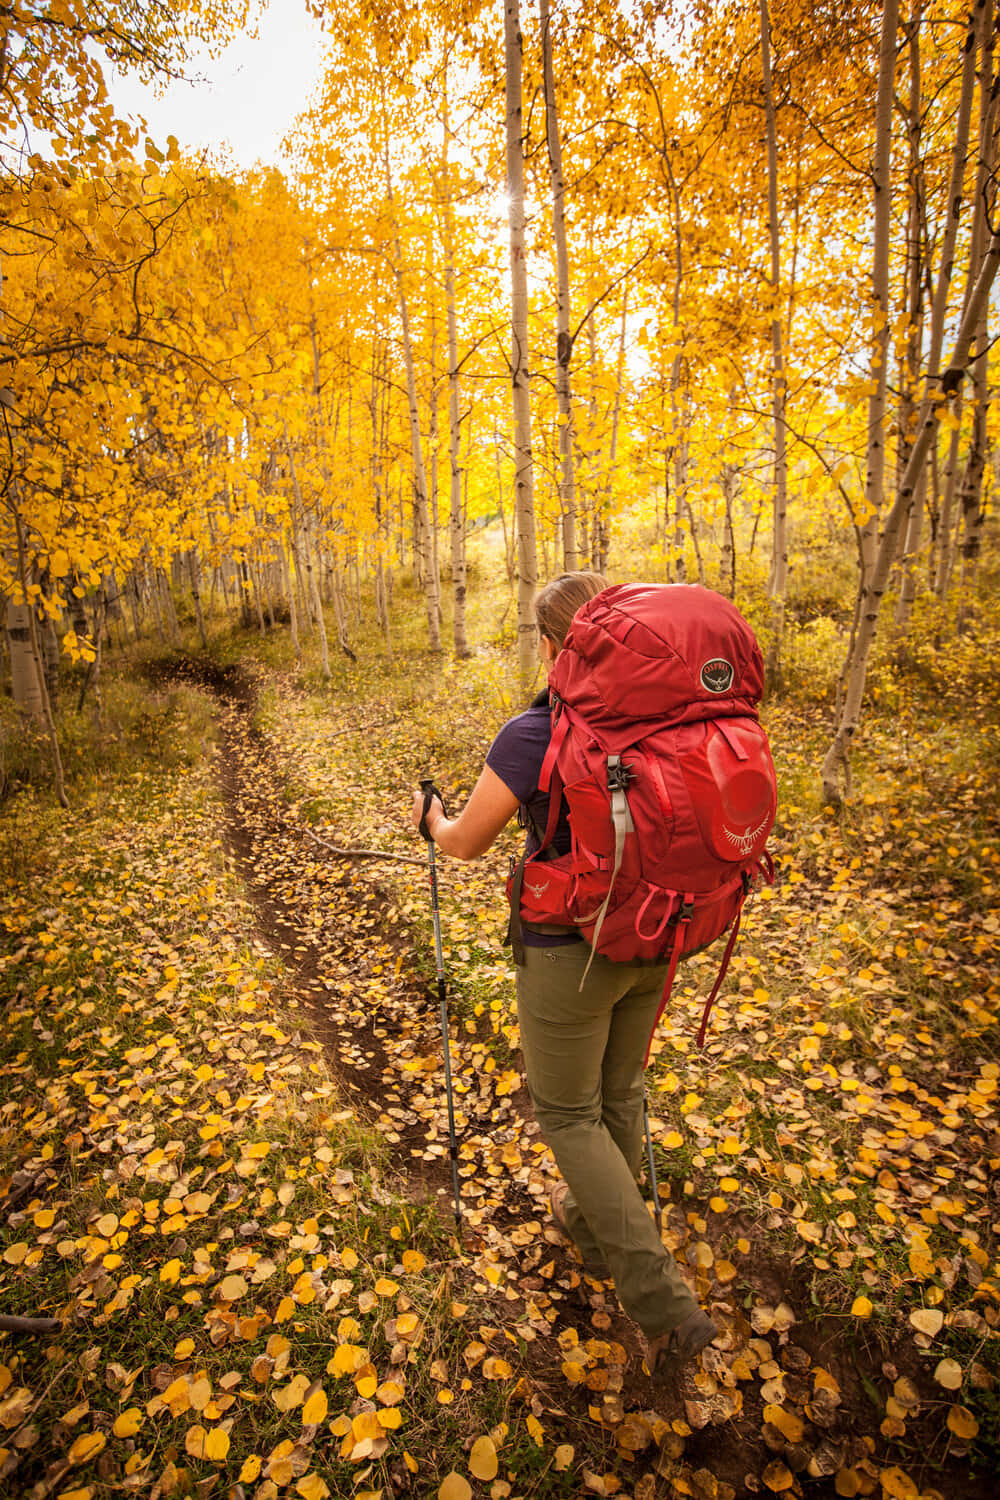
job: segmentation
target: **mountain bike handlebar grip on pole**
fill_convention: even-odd
[[[422,778],[420,784],[424,797],[423,811],[419,829],[421,835],[427,842],[433,842],[432,837],[426,823],[427,814],[435,797],[441,802],[443,813],[448,816],[443,797],[434,784],[433,780],[429,778]]]

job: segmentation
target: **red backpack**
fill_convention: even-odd
[[[750,626],[729,600],[699,585],[629,585],[608,588],[579,609],[549,678],[553,730],[540,777],[540,789],[550,793],[548,822],[537,851],[521,860],[508,882],[515,959],[524,960],[517,915],[533,927],[577,927],[594,951],[621,962],[670,960],[658,1018],[667,1003],[679,960],[705,947],[731,927],[729,942],[698,1033],[699,1046],[730,959],[745,899],[758,880],[773,882],[773,865],[765,846],[776,812],[776,781],[768,741],[756,714],[764,683],[761,654]],[[550,847],[564,797],[573,841],[569,853],[553,858]]]

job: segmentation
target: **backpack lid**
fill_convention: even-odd
[[[696,584],[630,584],[613,586],[586,602],[577,612],[549,677],[550,687],[568,708],[578,714],[610,750],[633,742],[633,725],[663,726],[724,716],[755,714],[763,689],[763,661],[753,631],[736,607],[722,595]]]

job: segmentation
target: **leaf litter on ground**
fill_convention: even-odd
[[[409,792],[435,751],[459,804],[491,735],[486,717],[460,754],[425,701],[388,713],[384,682],[351,680],[353,731],[286,680],[261,733],[239,694],[221,704],[228,835],[254,904],[249,908],[220,856],[220,816],[207,774],[135,785],[115,803],[22,832],[31,877],[9,890],[2,919],[17,945],[5,965],[4,1049],[13,1083],[3,1107],[6,1195],[2,1311],[57,1312],[67,1330],[51,1363],[12,1343],[2,1354],[0,1472],[88,1497],[110,1484],[174,1494],[224,1475],[266,1500],[290,1488],[310,1500],[345,1476],[375,1492],[423,1492],[446,1455],[458,1482],[506,1494],[564,1473],[593,1494],[794,1492],[823,1478],[836,1494],[934,1494],[934,1467],[976,1452],[976,1394],[996,1389],[997,1268],[990,1188],[997,1157],[995,826],[972,842],[989,908],[949,876],[955,805],[973,810],[974,777],[887,776],[852,829],[783,810],[777,893],[756,904],[703,1055],[690,1042],[697,1005],[714,972],[712,954],[692,961],[657,1039],[649,1091],[667,1209],[665,1237],[724,1333],[679,1385],[651,1387],[610,1285],[587,1280],[546,1218],[552,1160],[536,1132],[519,1074],[512,966],[500,945],[506,840],[481,864],[439,863],[467,1241],[462,1254],[424,1207],[435,1200],[446,1225],[450,1187],[440,1030],[430,982],[428,888],[420,870],[393,862],[362,869],[331,858],[302,832],[306,818],[337,845],[413,854]],[[779,743],[805,746],[806,734],[789,716]]]

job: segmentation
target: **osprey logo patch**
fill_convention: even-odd
[[[731,689],[735,675],[734,667],[729,661],[723,658],[716,658],[704,663],[700,673],[700,679],[704,688],[711,693],[720,694],[726,693]]]

